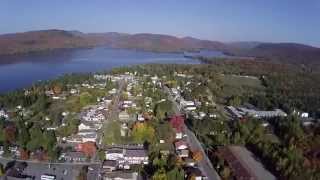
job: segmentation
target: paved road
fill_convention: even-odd
[[[34,176],[36,180],[40,180],[41,175],[46,174],[51,174],[56,175],[57,180],[75,180],[77,177],[79,173],[81,168],[86,165],[90,167],[94,170],[89,170],[87,175],[88,179],[93,180],[97,180],[99,179],[98,174],[98,169],[100,168],[100,164],[94,163],[95,164],[90,163],[85,164],[85,163],[81,164],[61,163],[50,163],[40,162],[24,161],[20,161],[23,162],[27,162],[28,166],[27,167],[24,171],[23,173],[27,175]],[[0,158],[0,163],[2,163],[5,167],[6,163],[7,163],[11,161],[11,160]],[[51,164],[50,166],[48,165]]]
[[[100,131],[99,134],[100,134],[99,137],[98,144],[101,148],[103,146],[103,142],[102,144],[104,133],[103,135],[105,127],[107,127],[109,122],[112,120],[116,120],[118,119],[119,109],[119,103],[121,94],[123,90],[125,84],[124,80],[122,80],[119,82],[119,86],[117,90],[116,94],[113,95],[112,104],[112,105],[109,109],[104,122],[103,121],[103,126]]]
[[[185,127],[185,133],[187,134],[187,138],[188,144],[189,144],[192,151],[196,150],[200,150],[203,153],[204,157],[199,163],[198,161],[198,166],[199,168],[209,180],[220,180],[220,178],[218,174],[214,168],[210,160],[206,154],[201,144],[192,131],[186,126]],[[176,102],[171,94],[169,89],[166,86],[164,89],[169,95],[169,99],[173,102],[174,106],[174,110],[176,114],[181,114],[181,109],[180,105]]]
[[[277,178],[267,170],[265,168],[261,162],[259,162],[254,154],[246,149],[245,147],[237,146],[230,146],[230,149],[234,154],[242,163],[256,179],[263,180],[276,180]]]
[[[189,144],[192,151],[199,150],[204,154],[204,158],[199,162],[198,163],[199,168],[210,180],[220,180],[220,178],[218,174],[215,170],[210,160],[204,151],[203,147],[202,146],[192,131],[187,128],[186,127],[185,132],[187,135],[188,144]]]

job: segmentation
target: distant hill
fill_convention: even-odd
[[[237,42],[233,42],[225,43],[230,47],[228,48],[239,49],[251,49],[263,43],[264,42],[250,41],[241,41]]]
[[[201,40],[193,38],[180,38],[173,36],[157,34],[142,33],[138,34],[130,34],[116,33],[111,33],[89,34],[87,35],[91,38],[96,38],[98,44],[102,44],[107,45],[114,48],[123,48],[143,50],[149,51],[162,52],[180,52],[184,51],[204,49],[219,50],[224,50],[227,48],[224,44],[220,42],[214,41]]]
[[[96,44],[89,41],[84,37],[82,33],[73,31],[53,30],[44,30],[42,31],[35,31],[20,33],[0,35],[0,55],[16,54],[34,52],[50,50],[56,49],[67,48],[71,48],[88,47]]]
[[[124,48],[151,51],[160,52],[172,52],[195,51],[200,49],[215,50],[219,50],[231,55],[256,57],[277,62],[296,64],[320,64],[320,48],[300,44],[290,43],[276,43],[254,42],[240,42],[224,43],[216,41],[202,40],[191,37],[178,38],[178,37],[167,35],[143,33],[137,34],[130,34],[113,32],[103,33],[84,33],[77,31],[72,31],[56,30],[51,30],[32,31],[21,33],[8,34],[0,35],[0,55],[5,55],[25,53],[70,48],[78,48],[100,46],[106,46],[114,48]]]
[[[316,65],[320,65],[320,48],[318,48],[306,45],[293,43],[259,43],[254,46],[250,48],[246,48],[234,50],[232,51],[235,55],[250,56],[256,57],[275,62],[278,62],[294,64]]]
[[[50,30],[44,30],[40,31],[33,31],[20,33],[0,35],[0,55],[16,54],[23,53],[34,52],[58,49],[88,47],[103,45],[115,48],[123,48],[162,52],[180,52],[188,50],[208,49],[215,50],[223,50],[227,48],[223,43],[212,41],[201,40],[193,38],[178,38],[173,36],[156,34],[149,34],[145,33],[137,34],[129,34],[112,32],[108,33],[90,33],[86,34],[78,31]]]

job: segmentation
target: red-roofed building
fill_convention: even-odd
[[[83,152],[86,156],[88,156],[92,157],[96,152],[97,148],[95,143],[93,142],[84,142],[86,143],[82,143],[76,144],[78,145],[74,148],[79,152]]]
[[[175,142],[175,146],[176,150],[181,150],[188,149],[188,145],[187,142],[184,141],[184,140],[180,140]]]
[[[184,119],[183,117],[179,115],[174,115],[176,116],[172,116],[170,120],[170,124],[173,129],[175,129],[176,135],[176,139],[181,139],[182,137],[182,132],[183,134],[185,124],[184,123]]]

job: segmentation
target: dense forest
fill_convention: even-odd
[[[209,59],[201,59],[202,62],[209,63],[211,68],[221,73],[254,76],[259,77],[266,88],[266,96],[262,97],[262,96],[251,97],[251,102],[252,102],[259,107],[263,108],[278,107],[283,109],[291,113],[294,109],[304,111],[310,112],[313,117],[319,117],[320,97],[319,95],[320,91],[320,71],[313,71],[309,68],[303,66],[297,65],[278,63],[273,63],[264,61],[248,60],[243,60]]]

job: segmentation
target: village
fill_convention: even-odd
[[[206,121],[209,119],[223,126],[231,122],[242,121],[247,117],[251,117],[261,121],[261,126],[268,128],[269,124],[268,119],[276,117],[288,117],[282,109],[268,110],[259,110],[251,105],[235,107],[230,105],[217,105],[209,93],[203,92],[203,98],[192,98],[191,91],[192,86],[201,86],[201,82],[194,80],[192,75],[175,72],[173,78],[181,81],[185,86],[172,85],[171,80],[164,76],[151,75],[134,72],[126,72],[118,74],[93,74],[93,83],[88,82],[67,85],[67,89],[63,90],[59,88],[47,89],[43,94],[59,107],[62,103],[65,108],[61,112],[59,124],[44,124],[42,131],[54,132],[56,140],[54,147],[60,149],[55,160],[50,160],[45,156],[47,152],[40,147],[31,153],[17,145],[11,146],[6,150],[1,145],[0,154],[5,160],[11,158],[31,161],[30,165],[23,171],[18,171],[19,164],[11,167],[8,176],[17,177],[23,175],[34,177],[36,172],[32,164],[36,161],[48,162],[49,168],[40,174],[62,179],[80,174],[84,170],[80,168],[76,171],[71,172],[62,166],[67,164],[71,167],[80,165],[87,167],[87,176],[91,178],[108,180],[114,179],[133,180],[150,178],[150,169],[155,174],[175,173],[183,179],[210,179],[214,180],[221,179],[221,174],[217,172],[217,164],[212,162],[212,158],[206,146],[199,139],[198,132],[190,127],[190,123]],[[254,155],[246,147],[232,145],[219,147],[219,158],[215,154],[214,158],[224,159],[237,179],[277,179],[259,161],[255,160]],[[33,112],[19,105],[13,111],[18,112],[25,118]],[[217,127],[211,127],[209,134],[213,136],[220,134],[228,134],[227,128],[221,130]],[[10,122],[10,110],[0,109],[0,116],[3,120]],[[165,166],[162,161],[173,161],[172,170],[165,170]],[[299,112],[300,119],[308,119],[308,112]],[[51,164],[63,170],[59,173],[50,169]],[[50,116],[43,116],[44,121],[51,121]],[[76,98],[80,98],[80,102],[73,102]],[[68,103],[75,103],[68,107]],[[303,125],[308,125],[304,120]],[[28,95],[28,90],[24,93]]]
[[[197,167],[197,162],[202,160],[204,155],[200,149],[192,149],[187,139],[186,128],[183,115],[177,112],[167,116],[162,114],[160,118],[167,118],[166,127],[172,132],[163,132],[157,133],[155,128],[147,123],[155,119],[153,117],[155,106],[170,101],[162,91],[164,87],[160,78],[156,76],[151,77],[146,74],[141,77],[136,76],[132,73],[127,73],[119,75],[93,75],[96,80],[101,82],[105,81],[112,82],[115,86],[107,92],[108,96],[98,97],[96,102],[82,108],[79,113],[65,111],[61,113],[62,120],[60,126],[51,126],[44,128],[48,131],[57,131],[61,128],[69,126],[68,116],[72,116],[80,120],[76,131],[68,136],[57,136],[57,146],[62,148],[56,163],[85,164],[89,164],[89,171],[94,169],[90,168],[90,163],[101,163],[97,178],[108,179],[139,179],[141,176],[138,171],[140,166],[146,166],[150,163],[148,147],[146,146],[146,142],[151,146],[159,147],[161,156],[166,157],[172,154],[182,160],[186,173],[185,177],[201,179],[206,177],[204,170]],[[53,101],[63,102],[68,100],[69,97],[81,95],[81,89],[88,89],[92,90],[97,89],[104,90],[106,83],[99,83],[93,84],[84,83],[71,86],[69,92],[61,92],[57,93],[52,90],[48,90],[44,93]],[[21,157],[20,147],[14,146],[9,148],[12,155],[17,159],[25,159],[25,157]],[[9,116],[4,110],[0,110],[0,116],[9,121]],[[148,126],[147,132],[140,132],[136,128]],[[20,106],[16,108],[26,114],[29,111]],[[28,158],[33,159],[37,159],[36,153],[32,153]],[[20,174],[13,170],[10,175],[14,177]],[[31,166],[25,173],[27,174],[33,171]],[[158,112],[166,113],[164,109],[158,108]],[[67,170],[64,170],[61,176],[68,174]],[[172,136],[160,135],[164,133],[173,134]],[[143,88],[149,88],[141,90],[141,84],[144,84]],[[152,94],[157,90],[159,94]],[[46,122],[51,119],[45,117]],[[4,152],[2,146],[1,156]],[[148,96],[147,93],[154,96],[152,97]],[[143,137],[149,135],[154,137]],[[38,160],[46,161],[44,158]]]

